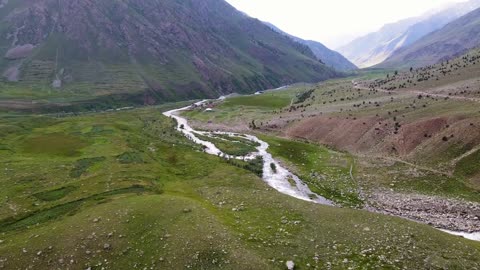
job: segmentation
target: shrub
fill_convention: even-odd
[[[275,164],[273,163],[271,163],[270,166],[273,172],[276,173],[277,173],[277,168]]]

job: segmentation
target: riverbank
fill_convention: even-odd
[[[447,198],[417,194],[399,193],[383,189],[373,191],[367,198],[368,204],[367,208],[369,211],[402,217],[430,225],[437,228],[449,231],[453,231],[460,235],[472,235],[480,232],[480,204],[456,199]]]
[[[480,228],[479,214],[480,206],[474,203],[465,204],[464,202],[415,194],[411,194],[407,195],[385,191],[386,192],[377,192],[369,195],[365,209],[369,211],[384,214],[405,218],[427,224],[450,234],[462,236],[469,239],[479,241],[478,232]],[[241,135],[251,140],[260,143],[257,153],[251,154],[254,156],[258,155],[263,157],[264,161],[264,181],[281,193],[300,199],[333,206],[332,202],[312,192],[305,183],[294,174],[282,166],[267,151],[269,144],[263,141],[254,136],[248,135]],[[198,139],[194,134],[199,134],[209,136],[216,133],[230,136],[239,135],[235,133],[221,132],[197,131],[191,127],[186,119],[177,115],[179,112],[190,109],[190,105],[186,107],[166,112],[163,115],[176,119],[178,125],[177,129],[195,142],[204,146],[207,153],[214,155],[226,156],[228,158],[236,158],[234,157],[229,157],[220,151],[214,144]],[[277,172],[273,172],[270,163],[275,164],[275,167],[279,168]],[[203,101],[195,104],[195,106],[200,106],[207,101]],[[296,183],[292,186],[292,180]],[[241,159],[246,157],[236,157]]]
[[[299,177],[289,171],[285,168],[267,152],[269,145],[265,142],[252,135],[240,135],[245,139],[259,144],[257,151],[246,156],[233,156],[223,153],[216,145],[211,142],[200,139],[197,135],[206,136],[221,135],[234,137],[239,135],[235,133],[220,132],[197,131],[190,126],[185,118],[178,116],[179,112],[189,109],[191,106],[186,107],[165,112],[163,114],[168,117],[176,119],[177,125],[177,130],[181,132],[188,138],[194,142],[203,146],[205,152],[212,155],[221,156],[227,159],[238,159],[242,160],[260,157],[263,159],[263,171],[262,178],[266,183],[281,193],[303,200],[325,205],[333,205],[333,202],[311,191],[307,185],[301,181]],[[194,106],[200,106],[207,101],[203,101],[194,104]]]

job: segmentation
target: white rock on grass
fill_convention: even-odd
[[[59,79],[55,79],[52,83],[52,87],[55,88],[61,88],[62,86],[62,81]]]
[[[286,264],[288,270],[294,270],[295,266],[294,262],[292,261],[287,261]]]

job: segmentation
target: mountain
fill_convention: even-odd
[[[328,48],[320,42],[310,40],[306,40],[296,37],[285,32],[280,29],[271,23],[265,22],[265,24],[272,28],[275,31],[291,38],[295,41],[305,45],[309,47],[318,59],[319,59],[323,62],[328,66],[340,71],[351,71],[359,68],[356,66],[342,55],[339,53]]]
[[[389,46],[396,46],[395,43],[391,44],[391,41],[396,40],[399,35],[407,30],[412,25],[417,22],[416,18],[404,20],[393,24],[386,25],[377,32],[371,33],[363,37],[361,37],[338,49],[339,52],[361,68],[370,66],[380,62],[384,59],[386,59],[385,52]]]
[[[428,35],[422,38],[413,44],[395,51],[385,62],[381,63],[378,67],[419,67],[438,63],[460,55],[472,49],[480,46],[480,8],[456,20],[447,25],[443,28]]]
[[[392,55],[394,51],[412,44],[424,36],[441,28],[447,24],[472,11],[480,6],[480,0],[472,0],[462,3],[454,4],[442,9],[430,12],[422,16],[403,20],[396,23],[386,25],[378,31],[357,39],[346,45],[337,50],[358,66],[363,68],[373,66],[382,62]]]
[[[73,98],[86,99],[109,96],[137,103],[148,104],[170,101],[219,96],[226,93],[237,92],[246,93],[296,82],[316,82],[340,75],[319,61],[309,48],[273,31],[258,20],[250,18],[222,0],[125,0],[113,1],[93,0],[71,1],[43,0],[3,0],[0,10],[0,71],[9,87],[34,88],[35,93],[52,92],[57,99]]]

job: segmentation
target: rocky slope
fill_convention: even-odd
[[[400,49],[396,51],[384,62],[379,65],[379,67],[396,67],[400,66],[407,67],[417,67],[434,64],[447,60],[460,55],[473,48],[480,46],[480,8],[447,25],[443,28],[426,36],[409,46]]]
[[[337,70],[342,71],[350,71],[358,69],[355,65],[339,53],[326,47],[326,46],[319,42],[310,40],[305,40],[286,33],[277,27],[269,23],[265,23],[274,30],[293,39],[295,41],[305,45],[309,47],[318,59],[319,59],[327,65]]]
[[[5,81],[15,82],[19,85],[40,88],[58,88],[77,95],[90,96],[114,96],[139,103],[150,104],[166,101],[211,97],[233,92],[250,92],[300,81],[311,82],[327,79],[339,74],[317,60],[309,48],[277,33],[259,21],[246,16],[222,0],[188,0],[184,1],[166,0],[159,1],[135,0],[109,1],[94,0],[72,1],[40,0],[11,0],[2,2],[0,12],[0,69]]]
[[[427,35],[443,27],[447,24],[472,11],[480,6],[480,0],[471,0],[467,2],[451,5],[446,8],[431,12],[419,17],[411,18],[387,25],[378,31],[357,39],[337,50],[344,55],[359,67],[371,67],[384,61],[392,55],[398,49],[407,47]]]

